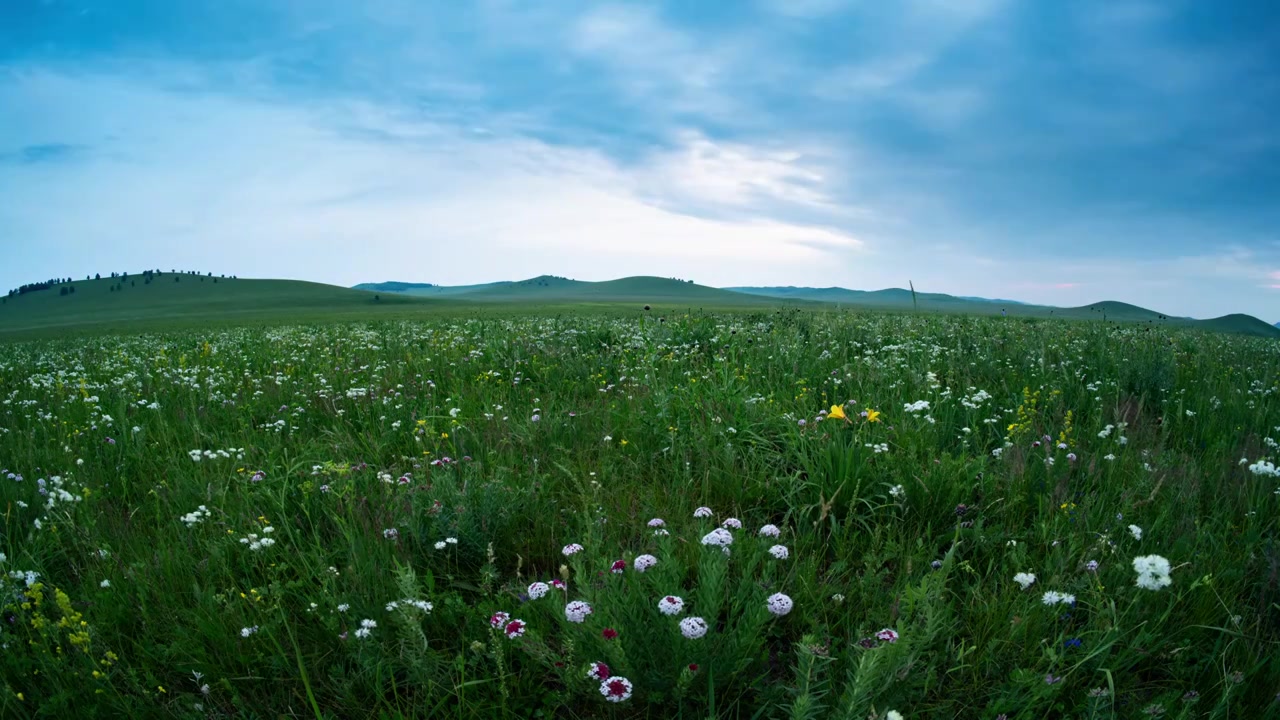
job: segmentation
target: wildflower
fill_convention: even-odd
[[[241,629],[240,633],[243,638],[247,638],[254,634],[258,632],[258,626],[253,626],[251,627],[245,627]]]
[[[515,639],[521,636],[525,633],[526,624],[523,620],[515,619],[506,623],[504,627],[504,632],[508,639]]]
[[[1096,572],[1100,564],[1095,560],[1090,560],[1085,563],[1085,567],[1087,571],[1092,572]]]
[[[1046,591],[1042,597],[1043,604],[1050,606],[1056,604],[1074,604],[1075,600],[1074,595],[1061,593],[1054,591]]]
[[[675,596],[668,595],[661,598],[658,604],[658,609],[665,615],[672,616],[678,614],[683,611],[684,605],[683,599]]]
[[[336,609],[340,613],[344,613],[348,611],[350,606],[349,604],[344,603],[338,605]]]
[[[776,616],[784,616],[792,610],[794,603],[790,597],[782,593],[775,593],[766,599],[767,608],[770,613]]]
[[[930,564],[932,569],[937,570],[941,569],[943,565],[942,561],[935,559]]]
[[[578,600],[568,603],[565,607],[565,614],[566,618],[569,622],[578,623],[584,622],[587,616],[593,613],[592,607],[585,601]]]
[[[592,680],[601,681],[608,679],[611,675],[609,667],[604,662],[596,662],[589,665],[586,675],[586,677]]]
[[[434,545],[435,550],[442,550],[446,548],[446,543],[443,541],[437,541]]]
[[[736,518],[728,518],[722,523],[722,527],[732,529],[741,529],[742,525],[741,521]]]
[[[769,553],[775,558],[780,560],[788,558],[789,554],[788,547],[781,545],[774,545],[769,549]]]
[[[800,418],[797,422],[797,425],[802,428],[806,426],[807,422],[804,418]]]
[[[567,590],[567,585],[564,581],[557,579],[552,579],[549,584],[554,588],[560,590]],[[562,567],[562,571],[566,568]]]
[[[550,588],[548,584],[540,581],[532,583],[528,586],[527,591],[528,596],[533,600],[540,599],[548,593]]]
[[[602,682],[600,686],[600,691],[607,701],[612,702],[622,702],[630,698],[632,693],[633,685],[628,679],[621,677],[613,677]]]
[[[606,640],[612,640],[617,638],[619,634],[617,630],[612,628],[604,628],[602,631],[602,637]]]
[[[100,582],[100,587],[106,589],[104,588],[109,588],[111,585],[109,579],[105,579]]]
[[[394,528],[383,529],[383,534],[384,538],[394,540],[398,538],[398,529]]]
[[[1045,684],[1050,685],[1058,683],[1062,680],[1062,676],[1055,676],[1051,673],[1045,675],[1044,680]]]
[[[1064,648],[1069,649],[1076,649],[1080,648],[1083,644],[1081,638],[1072,638],[1064,641]]]
[[[491,626],[491,627],[498,628],[504,627],[510,617],[508,613],[500,611],[492,615],[489,621]]]
[[[650,568],[655,566],[658,562],[656,556],[645,554],[635,558],[633,565],[634,569],[638,572],[644,572]]]
[[[1013,579],[1020,585],[1023,590],[1025,590],[1035,582],[1036,577],[1033,573],[1020,572],[1015,575]]]
[[[660,518],[654,518],[649,520],[647,524],[649,528],[659,528],[665,526],[665,521]]]
[[[830,419],[843,420],[847,419],[842,406],[838,405],[832,405],[827,416]]]
[[[1154,591],[1170,585],[1172,581],[1169,575],[1171,568],[1168,560],[1158,555],[1136,557],[1133,561],[1133,568],[1137,574],[1136,585],[1141,588]]]
[[[895,710],[889,710],[885,716],[885,720],[903,720],[902,714]]]
[[[686,617],[679,624],[680,630],[683,636],[688,639],[697,639],[701,638],[707,634],[709,627],[707,622],[702,617]]]
[[[899,639],[899,635],[895,630],[888,628],[884,628],[876,633],[875,637],[882,642],[891,643],[895,643]]]
[[[882,413],[876,410],[869,408],[862,413],[868,423],[874,423],[879,422],[879,419]]]
[[[583,546],[577,543],[572,543],[562,547],[562,552],[566,557],[571,556],[580,552],[584,549]]]
[[[444,541],[445,543],[454,545],[458,544],[458,539],[454,537],[446,537]]]
[[[701,542],[703,545],[724,547],[733,543],[733,536],[726,530],[722,528],[716,528],[702,538]]]
[[[664,528],[658,528],[653,531],[653,536],[657,537],[669,536],[669,531]]]
[[[759,536],[775,538],[780,536],[781,532],[777,526],[771,524],[767,524],[760,528],[759,532]]]
[[[625,570],[626,564],[625,560],[620,559],[613,562],[611,566],[611,572],[614,574],[622,574]]]
[[[1143,532],[1142,528],[1136,525],[1130,524],[1128,528],[1131,534],[1135,540],[1141,540]]]
[[[540,421],[540,415],[535,413],[531,417],[531,422],[532,422],[536,423]]]
[[[704,507],[699,507],[694,511],[693,516],[696,518],[704,518],[712,516],[713,512],[710,508],[703,506]]]
[[[370,636],[371,630],[377,627],[376,621],[369,619],[365,619],[361,621],[361,627],[355,631],[356,638],[366,638]]]
[[[845,599],[844,595],[840,593],[836,593],[831,596],[832,600],[838,604],[843,603]]]

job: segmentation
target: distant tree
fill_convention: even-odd
[[[379,302],[380,300],[380,296],[375,294],[374,300],[375,302]]]
[[[101,278],[100,274],[95,274],[94,277],[94,279],[99,279]]]
[[[67,287],[63,286],[60,290],[60,296],[64,296],[68,295],[68,291]]]

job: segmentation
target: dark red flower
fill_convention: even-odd
[[[617,638],[619,634],[615,629],[611,628],[605,628],[602,632],[602,636],[607,640],[611,640]]]
[[[624,572],[626,565],[625,561],[620,559],[614,562],[611,567],[611,572],[616,574],[620,574]]]
[[[692,663],[688,665],[688,667],[689,671],[695,673],[698,671],[699,667],[696,663]]]

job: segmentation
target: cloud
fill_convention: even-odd
[[[803,165],[801,155],[778,148],[760,150],[745,144],[717,144],[697,134],[684,135],[670,148],[657,146],[630,166],[594,150],[563,147],[521,135],[477,135],[470,128],[411,118],[359,103],[288,106],[208,93],[174,92],[128,77],[36,72],[0,88],[0,104],[44,98],[40,111],[72,139],[114,136],[105,151],[75,169],[34,184],[21,168],[0,169],[0,184],[24,189],[0,198],[0,218],[15,234],[46,246],[83,267],[63,271],[72,275],[116,266],[182,265],[244,274],[247,266],[267,276],[302,277],[351,284],[401,268],[407,278],[459,283],[555,273],[597,279],[644,273],[688,276],[727,283],[738,277],[788,267],[797,272],[833,253],[857,252],[864,244],[847,231],[828,225],[782,221],[756,209],[754,203],[822,205],[821,175]],[[700,215],[687,208],[690,197],[715,206],[719,212]],[[91,115],[76,112],[83,97],[107,101]]]

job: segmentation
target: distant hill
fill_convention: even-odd
[[[668,278],[638,276],[609,281],[595,282],[580,281],[554,276],[541,276],[522,281],[490,284],[459,293],[455,297],[475,302],[604,303],[655,303],[695,305],[709,307],[728,307],[777,304],[767,299]]]
[[[381,294],[304,281],[218,278],[178,273],[155,275],[148,284],[144,275],[71,282],[5,299],[0,305],[0,335],[64,330],[196,325],[214,322],[252,323],[286,318],[298,322],[349,317],[355,319],[397,308],[419,307],[429,302],[391,293]]]

